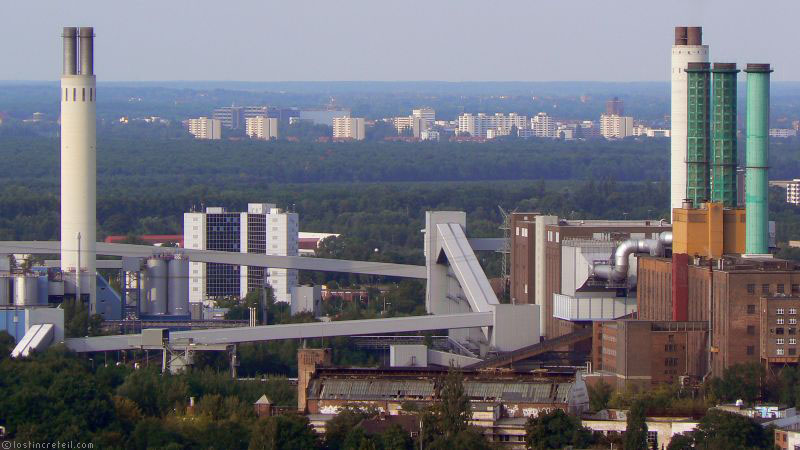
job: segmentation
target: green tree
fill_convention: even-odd
[[[466,430],[468,426],[468,422],[471,416],[471,410],[469,400],[464,390],[463,381],[463,376],[461,372],[451,367],[444,379],[440,394],[440,401],[435,404],[435,410],[438,416],[439,428],[446,439],[452,438],[462,431]]]
[[[0,333],[0,361],[8,357],[14,348],[16,344],[15,339],[6,331],[2,330]]]
[[[710,385],[711,391],[716,398],[723,401],[733,401],[741,399],[751,404],[761,397],[761,389],[765,375],[765,369],[758,363],[747,363],[734,365],[725,369],[722,378],[715,378],[710,381]]]
[[[384,449],[391,450],[413,450],[414,444],[408,432],[400,426],[396,424],[394,424],[384,431],[380,436],[380,441]]]
[[[588,389],[591,410],[596,412],[607,408],[613,392],[613,388],[607,383],[602,380],[600,380],[596,385],[592,386],[587,385]]]
[[[318,437],[311,427],[307,417],[297,414],[288,414],[273,416],[256,422],[250,439],[249,450],[301,450],[319,448]]]
[[[711,409],[701,420],[696,430],[692,434],[695,448],[701,448],[713,450],[719,450],[739,448],[774,448],[774,429],[770,427],[765,428],[752,419],[744,416],[713,409]]]
[[[579,418],[566,414],[562,409],[556,409],[551,412],[534,417],[530,417],[526,424],[526,442],[530,448],[538,450],[551,449],[559,449],[569,446],[584,448],[592,443],[592,435],[590,430],[582,426]]]
[[[648,428],[646,422],[646,417],[647,407],[644,401],[639,400],[634,402],[629,411],[627,417],[627,424],[624,436],[624,450],[642,450],[647,449],[647,442]]]
[[[348,405],[341,409],[334,418],[329,421],[326,425],[325,440],[326,447],[332,450],[344,449],[346,441],[350,432],[363,420],[367,418],[373,417],[377,414],[377,410],[371,408],[365,409],[355,405]]]

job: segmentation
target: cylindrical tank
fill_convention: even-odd
[[[6,306],[11,304],[10,291],[10,287],[11,277],[7,275],[0,275],[0,306]]]
[[[161,315],[168,313],[166,309],[168,292],[168,263],[165,259],[153,258],[147,261],[148,285],[149,309],[147,313]]]
[[[177,255],[175,259],[169,261],[168,308],[168,314],[182,316],[190,314],[189,307],[189,259]]]
[[[64,27],[62,36],[63,40],[63,75],[77,75],[77,29],[74,27]]]
[[[23,306],[38,305],[38,276],[32,275],[21,274],[14,277],[14,303],[18,306]]]
[[[93,27],[81,27],[79,30],[80,52],[80,75],[93,75],[93,42],[94,34]]]
[[[146,267],[141,270],[139,278],[139,315],[145,315],[149,314],[150,309],[149,304],[149,289],[150,285],[147,271]]]

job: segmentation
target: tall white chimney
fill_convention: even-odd
[[[93,69],[93,27],[64,27],[63,32],[64,59],[60,93],[61,101],[61,265],[65,278],[65,289],[67,293],[80,295],[85,299],[88,295],[90,314],[98,314],[96,302],[96,90],[96,80]],[[80,279],[80,285],[75,284]]]

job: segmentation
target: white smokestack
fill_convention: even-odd
[[[96,306],[96,99],[96,80],[93,70],[93,28],[64,28],[64,59],[60,93],[61,103],[61,266],[65,274],[66,292],[88,294],[91,315],[98,313]],[[80,286],[74,285],[79,273],[81,278]],[[77,54],[76,40],[80,41],[80,55]]]

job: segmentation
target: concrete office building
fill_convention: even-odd
[[[281,119],[280,120],[283,125],[288,125],[288,118],[294,110],[295,116],[298,111],[291,109],[272,108],[265,106],[231,106],[214,109],[212,116],[213,119],[220,120],[222,127],[234,130],[238,130],[246,127],[246,119],[261,116]]]
[[[633,118],[628,116],[609,115],[603,114],[600,119],[600,134],[607,139],[621,139],[633,135]]]
[[[264,140],[279,139],[279,119],[262,116],[255,117],[246,119],[246,133],[248,137]]]
[[[544,112],[540,112],[530,120],[530,129],[532,130],[535,137],[554,138],[558,137],[556,130],[556,124],[552,118]]]
[[[216,119],[212,119],[205,117],[200,117],[195,119],[190,119],[186,121],[189,133],[193,135],[197,139],[205,139],[216,140],[221,139],[221,133],[222,125],[220,120]]]
[[[365,137],[365,118],[337,117],[333,119],[333,138],[340,139],[363,140]]]
[[[676,27],[674,44],[672,48],[671,65],[671,128],[670,133],[671,145],[671,209],[682,207],[683,200],[686,196],[687,182],[687,129],[688,99],[687,70],[689,62],[698,63],[709,63],[709,47],[702,44],[702,27]]]
[[[298,214],[281,211],[272,204],[253,203],[248,205],[248,212],[230,212],[220,207],[208,207],[205,212],[184,213],[184,246],[188,249],[194,249],[291,256],[298,256]],[[190,267],[190,302],[200,302],[210,299],[232,296],[244,297],[250,291],[261,289],[266,281],[273,289],[277,301],[290,302],[293,288],[297,285],[297,270],[196,262],[191,262]]]

